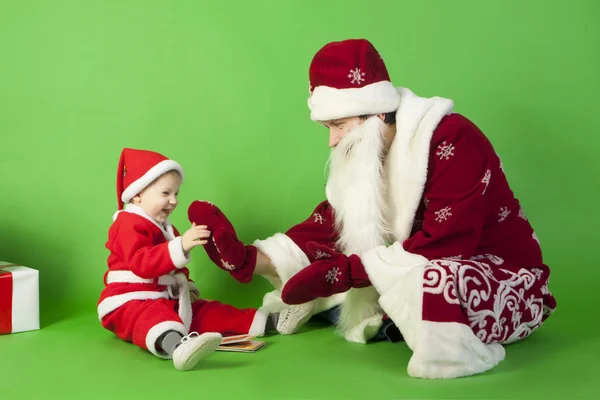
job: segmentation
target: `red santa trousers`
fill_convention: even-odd
[[[178,314],[178,301],[171,299],[158,299],[154,300],[131,300],[105,316],[102,320],[102,326],[116,334],[120,339],[130,342],[162,358],[169,358],[168,354],[156,347],[158,338],[164,333],[172,330],[184,335],[193,332],[203,333],[208,332],[217,332],[225,336],[244,334],[260,335],[264,333],[267,316],[263,311],[251,308],[239,309],[233,306],[216,301],[198,300],[192,304],[192,321],[188,332]]]
[[[487,263],[472,261],[445,261],[431,262],[425,269],[423,285],[423,320],[435,322],[458,322],[468,325],[479,340],[486,344],[493,343],[508,344],[529,336],[554,310],[556,303],[548,288],[549,268],[537,268],[527,269],[505,263],[501,266],[491,266]]]
[[[556,301],[548,289],[549,269],[545,266],[538,268],[523,268],[489,255],[486,263],[476,260],[431,260],[422,268],[414,268],[395,284],[390,286],[380,298],[380,304],[402,332],[407,344],[414,351],[407,370],[411,376],[433,378],[451,378],[470,375],[491,369],[505,358],[505,351],[502,346],[525,338],[538,328],[555,309]]]

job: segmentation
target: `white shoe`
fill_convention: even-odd
[[[222,334],[211,332],[200,335],[196,332],[193,332],[188,335],[183,337],[180,342],[175,348],[172,357],[175,368],[179,370],[190,370],[203,358],[213,353],[222,342]]]
[[[311,318],[315,305],[315,301],[311,301],[298,305],[290,306],[280,311],[279,318],[276,329],[281,334],[292,334],[294,333]]]

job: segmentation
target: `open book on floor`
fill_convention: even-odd
[[[225,337],[223,339],[220,346],[217,349],[217,351],[244,352],[254,352],[258,350],[264,346],[264,342],[257,340],[253,340],[254,336],[246,334],[247,335],[240,335]]]

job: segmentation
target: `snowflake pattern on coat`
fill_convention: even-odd
[[[508,208],[509,207],[501,207],[500,209],[500,213],[498,214],[499,218],[498,222],[503,222],[508,217],[511,212]]]
[[[440,223],[447,220],[452,215],[451,211],[451,207],[445,207],[435,212],[436,217],[435,220],[439,223]]]
[[[319,224],[323,224],[326,220],[321,214],[317,213],[315,213],[314,216],[314,222],[318,222]]]
[[[436,154],[440,159],[441,160],[446,160],[450,159],[451,156],[454,156],[454,152],[455,148],[453,144],[451,143],[447,144],[447,143],[448,142],[444,141],[439,145],[438,145]]]
[[[486,191],[489,185],[491,177],[491,170],[489,169],[487,169],[481,183],[485,184],[485,187],[482,193],[482,195],[485,194]]]

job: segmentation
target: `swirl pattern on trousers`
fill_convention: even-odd
[[[495,342],[505,344],[511,343],[529,336],[554,311],[544,303],[544,296],[551,296],[548,287],[548,277],[538,268],[528,269],[509,265],[508,263],[500,262],[501,258],[491,255],[475,258],[492,260],[492,265],[482,261],[446,259],[433,260],[425,267],[423,279],[424,301],[424,312],[429,300],[434,300],[436,309],[427,315],[453,315],[453,307],[460,307],[465,321],[456,321],[468,324],[479,339],[486,344]],[[449,307],[446,311],[439,309],[439,300],[440,296]]]

